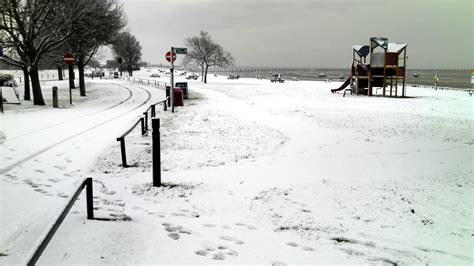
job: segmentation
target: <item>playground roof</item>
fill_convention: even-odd
[[[369,54],[370,50],[369,46],[367,45],[353,45],[352,47],[355,52],[361,57],[365,57]]]
[[[374,48],[378,46],[380,46],[384,49],[387,49],[388,39],[384,37],[372,37],[370,38],[371,44],[371,46]],[[374,44],[376,45],[373,45]]]
[[[388,52],[394,52],[399,53],[404,49],[406,48],[407,44],[401,43],[403,44],[393,43],[388,43],[387,53]]]

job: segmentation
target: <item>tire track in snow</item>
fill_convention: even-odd
[[[90,131],[104,125],[109,123],[129,113],[134,111],[149,102],[151,98],[151,93],[147,90],[141,87],[137,87],[147,93],[147,99],[142,103],[134,108],[130,110],[113,117],[91,127],[70,136],[54,144],[48,146],[36,152],[35,153],[24,158],[4,168],[0,169],[0,176],[8,172],[18,166],[53,148],[74,138]],[[126,87],[122,85],[118,85],[121,86],[125,88]]]
[[[101,110],[91,113],[80,116],[66,121],[63,121],[50,125],[31,131],[28,132],[21,135],[15,136],[4,141],[4,143],[11,141],[42,131],[59,125],[66,124],[73,121],[86,117],[100,113],[114,108],[126,102],[133,96],[133,92],[128,88],[126,87],[122,87],[128,90],[129,94],[127,98],[123,100],[118,103]],[[116,85],[120,87],[120,85],[116,84],[114,85]]]

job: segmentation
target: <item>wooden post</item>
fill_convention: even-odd
[[[152,121],[152,168],[153,182],[153,186],[158,187],[162,186],[161,185],[161,162],[160,139],[160,119],[158,118],[153,118]]]
[[[154,118],[156,116],[155,105],[151,105],[151,118]]]
[[[58,108],[58,90],[57,92],[58,88],[55,86],[53,86],[52,89],[53,104],[53,108]]]
[[[90,177],[86,179],[86,192],[87,210],[87,219],[94,219],[93,204],[93,184],[92,177],[91,179]]]
[[[121,151],[122,167],[127,167],[126,153],[125,140],[122,136],[121,138],[117,138],[117,141],[120,141]]]
[[[145,135],[146,131],[145,133],[145,126],[144,117],[142,117],[140,118],[141,128],[142,136]]]

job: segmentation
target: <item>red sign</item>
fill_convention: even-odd
[[[172,53],[168,52],[166,54],[166,60],[169,62],[171,62],[171,54]],[[176,55],[177,54],[173,52],[173,62],[175,61],[177,57]]]
[[[74,55],[70,53],[66,53],[64,56],[64,62],[69,65],[74,64]]]

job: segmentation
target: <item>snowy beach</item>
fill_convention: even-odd
[[[142,137],[138,129],[127,136],[127,154],[131,167],[121,168],[119,143],[115,140],[152,104],[165,98],[164,88],[118,80],[87,80],[89,98],[71,107],[67,106],[67,84],[55,81],[44,82],[44,89],[58,84],[64,106],[61,110],[43,107],[33,112],[16,107],[13,112],[7,108],[1,119],[1,130],[6,136],[1,145],[0,264],[21,264],[49,224],[53,221],[82,178],[92,177],[94,181],[94,203],[96,220],[87,220],[84,195],[79,199],[40,259],[39,264],[65,264],[224,263],[280,265],[304,263],[383,264],[426,264],[469,265],[473,263],[473,125],[473,99],[466,91],[438,90],[407,87],[407,98],[389,98],[334,94],[329,91],[342,82],[293,81],[277,84],[251,78],[235,80],[210,75],[208,84],[176,78],[189,83],[190,98],[173,113],[159,109],[157,115],[161,120],[162,171],[164,187],[151,187],[151,134]],[[148,78],[150,72],[140,71],[134,76]],[[156,80],[169,82],[169,77],[164,76]],[[45,98],[51,97],[45,89]]]

